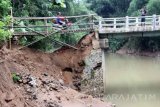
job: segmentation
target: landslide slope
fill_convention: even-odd
[[[85,66],[84,59],[90,52],[92,48],[92,38],[93,34],[89,34],[84,37],[80,41],[76,46],[78,50],[73,49],[64,47],[60,49],[53,53],[46,53],[31,49],[27,48],[19,51],[11,50],[6,49],[5,47],[0,50],[0,103],[0,107],[89,107],[109,107],[110,105],[99,100],[95,99],[90,96],[82,94],[70,88],[69,86],[80,90],[80,84],[79,82],[81,78],[82,72]],[[13,79],[13,73],[17,74],[22,78],[18,83],[14,83],[12,77]]]

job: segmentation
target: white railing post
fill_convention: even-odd
[[[11,33],[14,33],[14,28],[13,30],[14,24],[13,20],[14,22],[13,15],[13,8],[11,6],[11,30],[10,28]],[[11,44],[12,46],[11,39],[10,37],[8,43],[8,48],[11,49],[12,48]]]
[[[13,8],[11,8],[11,30],[12,34],[14,31],[13,26],[14,28],[14,21],[13,12]]]
[[[152,18],[152,30],[156,30],[156,14],[154,14]]]
[[[48,30],[47,19],[44,19],[45,27],[46,31],[45,29],[46,32],[45,32],[48,37],[49,31]]]
[[[138,30],[139,22],[138,18],[139,19],[140,18],[136,17],[136,30]]]
[[[114,29],[116,29],[116,18],[114,18]]]
[[[158,24],[160,27],[160,16],[158,14]]]
[[[160,27],[160,16],[158,14],[158,18],[157,21],[158,19],[157,24],[157,28],[159,31]]]
[[[99,31],[101,31],[102,27],[102,20],[103,19],[99,18]]]
[[[125,28],[127,32],[129,29],[129,18],[130,17],[126,16],[126,20],[125,25],[126,23]]]

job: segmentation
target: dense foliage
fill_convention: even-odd
[[[5,26],[10,24],[10,18],[11,17],[7,16],[10,12],[11,7],[10,6],[10,0],[0,0],[0,20],[1,18],[0,23],[0,41],[1,43],[4,42],[11,37],[11,32],[7,29],[4,28]]]
[[[28,16],[33,17],[43,17],[56,16],[57,12],[61,12],[63,16],[79,15],[86,14],[90,13],[90,10],[86,8],[86,6],[82,3],[84,2],[80,2],[73,0],[12,0],[13,14],[14,16],[21,17]],[[74,44],[85,34],[81,33],[76,33],[72,34],[54,34],[51,36],[36,43],[29,47],[37,48],[45,51],[49,51],[54,50],[54,49],[59,47],[60,45],[56,42],[54,41],[62,41],[69,44]],[[30,36],[32,37],[26,36],[28,37],[22,38],[21,37],[20,44],[26,45],[33,42],[33,41],[38,40],[42,38],[41,36],[34,36],[36,37]],[[25,22],[21,22],[25,25],[31,24],[35,25],[43,25],[43,21],[35,22],[36,23],[32,22],[24,21]],[[69,20],[73,23],[81,19],[71,19]],[[52,23],[49,19],[48,22],[50,24]],[[38,30],[43,30],[41,29],[35,29]],[[25,29],[20,29],[23,30]]]
[[[0,0],[0,18],[2,18],[7,15],[10,10],[11,6],[10,8],[10,0]]]
[[[119,16],[126,16],[126,13],[129,7],[129,5],[131,1],[132,0],[87,0],[88,5],[89,3],[89,8],[92,10],[96,12],[100,15],[104,17],[108,17]]]
[[[86,7],[81,4],[83,3],[77,3],[73,1],[75,0],[12,0],[12,5],[14,13],[14,16],[41,16],[39,17],[48,16],[52,16],[56,15],[57,12],[62,12],[64,16],[65,15],[72,15],[84,13],[87,13],[87,8],[84,8]]]
[[[5,25],[8,25],[8,21],[6,21],[10,19],[7,17],[6,17],[4,21],[0,21],[0,42],[3,42],[10,38],[11,38],[11,32],[7,29],[4,28]]]

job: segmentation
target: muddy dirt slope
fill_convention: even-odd
[[[110,107],[111,104],[106,103],[102,101],[95,99],[91,96],[85,95],[78,92],[73,89],[81,90],[80,83],[82,72],[85,66],[84,59],[90,52],[92,48],[92,38],[94,34],[90,34],[83,37],[77,45],[78,50],[73,49],[64,47],[58,50],[54,53],[46,53],[40,52],[36,50],[26,48],[22,50],[17,51],[13,50],[9,50],[4,47],[0,50],[0,103],[0,107]],[[19,78],[15,81],[13,81],[15,76]]]

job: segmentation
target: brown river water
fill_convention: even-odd
[[[105,67],[104,77],[105,93],[105,100],[109,102],[113,102],[116,106],[117,107],[160,107],[160,57],[154,57],[137,56],[129,55],[109,54],[105,53],[105,62],[106,60]]]

